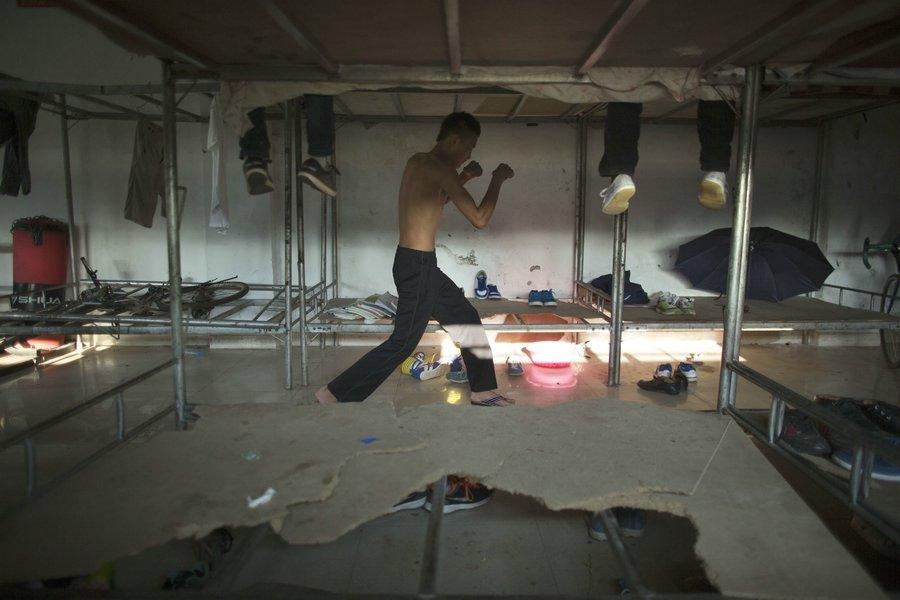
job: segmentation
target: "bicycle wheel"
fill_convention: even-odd
[[[241,282],[231,281],[198,286],[189,290],[184,294],[182,302],[183,306],[193,306],[197,305],[207,307],[212,307],[231,302],[241,298],[249,292],[249,286]]]
[[[900,289],[900,274],[894,274],[889,277],[885,283],[881,303],[881,313],[888,314],[894,316],[900,316],[900,302],[897,302]],[[900,367],[900,330],[894,329],[880,329],[881,345],[885,358],[890,366],[894,368]]]

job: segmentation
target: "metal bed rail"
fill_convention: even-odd
[[[736,362],[727,362],[726,369],[772,395],[766,430],[733,404],[725,408],[725,412],[733,418],[745,429],[792,464],[853,511],[869,522],[896,543],[900,543],[900,524],[874,507],[868,500],[870,493],[873,463],[876,453],[900,465],[900,448],[891,442],[891,437],[885,433],[873,434],[747,366]],[[851,473],[848,481],[820,469],[793,449],[782,438],[786,407],[795,409],[823,424],[850,440],[853,446]]]
[[[850,292],[869,296],[868,310],[872,311],[877,310],[875,306],[876,299],[883,299],[888,298],[887,294],[880,292],[875,292],[852,287],[833,284],[823,284],[822,288],[826,288],[838,291],[838,305],[843,306],[844,294],[846,292]]]
[[[175,410],[175,406],[170,404],[139,424],[129,429],[125,428],[125,413],[124,392],[176,363],[173,357],[143,372],[64,411],[4,440],[0,440],[0,453],[21,444],[24,450],[25,468],[25,494],[23,499],[0,511],[0,517],[5,516],[27,502],[57,486],[92,463],[105,454],[141,432]],[[115,398],[116,438],[43,485],[37,485],[37,460],[34,439],[39,434],[72,418],[110,398]]]
[[[172,319],[168,316],[140,316],[117,314],[112,310],[99,314],[89,314],[84,311],[103,311],[103,307],[83,305],[74,305],[67,311],[46,313],[0,312],[0,333],[12,335],[61,334],[165,334],[171,326]],[[272,298],[245,298],[217,307],[225,309],[213,317],[204,319],[192,318],[183,318],[182,322],[188,333],[197,334],[209,333],[240,334],[256,333],[265,334],[278,330],[280,321],[283,328],[285,308],[282,298],[286,288],[272,285],[252,284],[250,290],[272,292]],[[164,282],[124,281],[103,281],[123,288],[134,287],[125,295],[129,295],[149,285],[164,284]],[[228,318],[243,311],[260,307],[252,319]],[[299,287],[293,286],[291,290],[294,297],[292,304],[295,309],[299,306]],[[322,292],[316,288],[311,288],[304,294],[308,298]],[[277,311],[273,318],[262,320],[265,314]]]

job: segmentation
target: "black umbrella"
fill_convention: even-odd
[[[749,261],[746,294],[746,298],[777,301],[819,289],[834,269],[815,243],[768,227],[753,227],[750,231]],[[679,247],[675,268],[686,276],[695,288],[725,293],[731,237],[731,227],[714,230]]]

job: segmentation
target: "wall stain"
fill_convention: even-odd
[[[478,266],[478,260],[473,249],[466,255],[459,255],[453,252],[450,248],[443,244],[436,244],[436,246],[444,250],[451,255],[457,264],[463,265]]]
[[[529,270],[531,272],[538,270],[541,270],[541,266],[539,265],[532,265]]]

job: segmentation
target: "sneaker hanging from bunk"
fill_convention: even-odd
[[[630,200],[635,194],[636,190],[634,182],[630,176],[626,174],[620,174],[612,181],[611,185],[600,192],[600,196],[602,203],[601,211],[608,215],[618,215],[628,210]]]
[[[723,208],[726,202],[728,191],[726,176],[724,172],[707,172],[701,182],[700,186],[699,203],[710,210],[719,210]]]
[[[246,158],[243,164],[243,173],[246,180],[249,195],[260,195],[273,192],[275,188],[268,171],[267,165],[267,161],[261,159],[251,158]]]
[[[309,158],[303,162],[299,170],[299,175],[304,178],[305,182],[327,195],[331,197],[336,197],[336,180],[335,175],[339,173],[335,167],[330,165],[327,169],[322,167],[318,160],[314,158]]]

